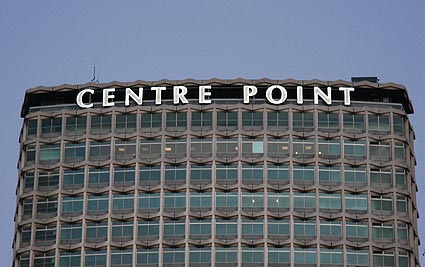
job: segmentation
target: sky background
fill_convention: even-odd
[[[378,76],[381,82],[394,82],[403,84],[407,87],[416,112],[410,117],[416,133],[416,148],[419,209],[423,219],[425,215],[425,181],[422,176],[425,172],[425,125],[423,121],[425,114],[425,1],[401,1],[397,0],[373,1],[348,1],[342,0],[326,1],[248,1],[141,1],[14,1],[0,0],[0,121],[2,126],[0,132],[1,151],[0,222],[0,266],[10,266],[12,261],[12,244],[14,229],[14,215],[16,202],[17,166],[19,147],[19,135],[21,126],[20,109],[26,89],[40,85],[51,86],[67,83],[76,84],[89,82],[92,78],[92,69],[95,61],[99,82],[170,79],[182,80],[187,78],[202,79],[218,78],[229,79],[241,77],[250,79],[263,78],[280,79],[293,78],[297,79],[348,80],[353,76]],[[425,221],[421,218],[419,225],[421,240],[425,244]],[[421,255],[425,250],[424,245],[420,250]],[[425,264],[425,258],[421,256],[421,261]]]

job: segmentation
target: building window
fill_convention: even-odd
[[[166,115],[166,125],[167,129],[172,128],[170,129],[177,130],[182,130],[182,131],[186,130],[187,124],[187,113],[185,112],[167,112]]]
[[[114,170],[114,185],[117,186],[127,186],[134,185],[135,183],[135,167],[133,166],[131,167],[121,167],[123,168],[115,167]]]
[[[137,114],[117,114],[116,117],[116,132],[118,133],[122,133],[135,132],[137,128]]]
[[[36,155],[36,150],[35,146],[27,146],[25,150],[25,156],[26,154],[25,160],[26,158],[25,165],[27,166],[31,165],[35,163]]]
[[[382,211],[389,212],[393,210],[392,203],[392,197],[390,196],[384,196],[380,195],[382,196],[372,196],[371,199],[371,207],[372,211]]]
[[[409,267],[409,253],[407,252],[399,251],[399,257],[398,255],[399,265],[397,266],[402,267]]]
[[[164,208],[169,209],[181,209],[185,210],[186,206],[186,193],[184,192],[177,192],[175,193],[171,192],[168,192],[164,193]]]
[[[88,222],[86,226],[86,242],[93,243],[98,243],[103,242],[107,240],[108,232],[108,223],[106,222]],[[86,263],[87,265],[87,260]],[[102,265],[105,266],[107,265]]]
[[[348,132],[361,133],[365,131],[364,114],[345,113],[344,115],[343,113],[343,121],[344,131]]]
[[[48,191],[56,189],[59,187],[59,173],[57,172],[40,172],[38,175],[38,190],[41,191]]]
[[[159,211],[160,207],[160,193],[139,193],[139,210],[152,210]]]
[[[184,183],[186,180],[186,166],[180,165],[182,166],[176,165],[166,165],[165,168],[165,182],[175,182],[179,181]]]
[[[318,140],[318,147],[319,149],[318,154],[320,158],[329,159],[335,159],[340,158],[340,141],[338,140],[332,140],[320,139],[322,140]]]
[[[251,208],[263,208],[264,206],[264,196],[263,192],[242,192],[242,209]]]
[[[242,165],[242,182],[245,183],[263,183],[263,165]]]
[[[268,195],[268,207],[270,210],[281,209],[289,209],[290,203],[289,193],[288,191],[285,191],[281,192],[269,192]]]
[[[268,262],[271,264],[290,264],[290,248],[286,247],[269,247],[268,252]]]
[[[406,159],[406,148],[404,143],[400,142],[394,142],[394,148],[395,160],[399,162],[404,162]]]
[[[89,187],[104,187],[109,185],[110,177],[110,172],[109,168],[90,168],[89,171]]]
[[[406,197],[402,196],[397,196],[397,212],[400,213],[407,213],[407,201]]]
[[[157,131],[161,129],[162,127],[162,114],[160,113],[144,113],[142,114],[141,115],[141,127],[142,131]]]
[[[140,158],[143,159],[156,159],[161,157],[161,140],[159,139],[145,139],[140,141]]]
[[[245,157],[259,157],[263,156],[264,150],[264,143],[262,139],[257,139],[243,138],[242,141],[242,156]]]
[[[133,221],[113,221],[112,224],[112,240],[118,242],[125,242],[133,239]]]
[[[393,252],[385,251],[374,251],[373,254],[373,266],[376,267],[395,267],[394,254]]]
[[[59,266],[62,267],[77,267],[82,266],[81,263],[81,252],[79,251],[62,251],[60,252],[59,261]]]
[[[199,247],[190,247],[189,250],[189,262],[192,263],[200,263],[209,264],[211,261],[211,248],[209,247],[201,248],[203,247],[197,248]]]
[[[268,155],[269,157],[280,158],[288,157],[290,153],[289,148],[289,143],[288,139],[273,138],[269,138],[267,142],[268,151]]]
[[[238,179],[238,170],[237,165],[216,165],[216,179],[219,183],[220,180],[231,180],[236,182]]]
[[[159,166],[141,166],[140,169],[140,177],[139,175],[140,182],[142,185],[149,184],[158,184],[160,183],[161,173],[161,167]]]
[[[352,249],[346,249],[347,263],[347,265],[354,266],[369,266],[369,255],[368,250],[364,250],[358,249],[360,250]]]
[[[345,165],[347,166],[344,166],[344,178],[346,183],[359,184],[365,184],[366,182],[366,171],[365,167],[360,167],[352,166],[354,167],[349,166]]]
[[[404,136],[405,132],[404,121],[404,117],[399,116],[394,114],[393,117],[393,125],[394,133],[400,135]]]
[[[385,223],[373,223],[372,226],[372,237],[374,240],[378,239],[380,240],[385,239],[389,239],[393,240],[394,236],[394,226],[393,224]]]
[[[64,196],[62,199],[62,216],[68,216],[66,217],[73,216],[77,216],[83,213],[83,196]]]
[[[20,247],[26,247],[30,245],[31,243],[31,239],[32,231],[31,226],[25,226],[21,228],[21,240]]]
[[[38,123],[37,119],[32,119],[27,121],[27,139],[29,139],[33,138],[37,136],[38,128]]]
[[[276,111],[274,112],[267,112],[267,125],[269,129],[275,130],[280,129],[284,129],[286,130],[288,126],[288,112],[286,111]]]
[[[386,141],[382,141],[378,142],[370,142],[369,146],[370,154],[370,158],[371,160],[380,161],[387,161],[391,160],[391,147],[390,142]]]
[[[29,192],[34,190],[34,173],[32,172],[27,172],[23,175],[24,179],[24,192]]]
[[[118,160],[132,160],[136,158],[136,140],[116,140],[115,143],[115,159]]]
[[[95,141],[91,141],[93,142],[90,142],[90,160],[95,161],[102,161],[109,160],[110,158],[110,149],[111,145],[109,141],[103,141],[99,142]]]
[[[207,158],[212,156],[212,139],[210,138],[191,138],[191,156],[194,158]]]
[[[317,264],[317,255],[316,248],[309,248],[295,247],[294,250],[294,263],[297,264]]]
[[[405,223],[399,223],[397,224],[397,228],[398,240],[400,240],[406,242],[409,240],[409,228],[407,224]]]
[[[229,111],[218,111],[217,114],[217,126],[218,130],[223,129],[227,129],[236,130],[238,125],[238,114],[237,112]]]
[[[392,170],[390,169],[381,169],[371,168],[370,171],[370,178],[372,186],[389,186],[393,184],[392,181]]]
[[[300,132],[307,131],[312,131],[314,127],[313,114],[312,112],[293,112],[293,120],[292,122],[294,131],[302,131]]]
[[[268,179],[269,183],[274,182],[282,182],[286,183],[289,182],[289,166],[287,165],[268,165],[267,169],[268,175]]]
[[[314,175],[315,171],[314,170],[314,166],[294,165],[293,168],[293,182],[296,183],[314,183]]]
[[[63,244],[64,240],[66,243],[76,243],[81,242],[82,236],[82,225],[81,223],[77,224],[79,223],[75,224],[62,224],[61,227],[61,240]]]
[[[370,114],[368,116],[368,120],[369,132],[371,133],[388,134],[390,131],[389,115],[384,115],[376,114],[378,115]]]
[[[293,195],[294,201],[294,209],[315,209],[316,194],[314,193],[294,192],[294,197]]]
[[[215,262],[219,264],[224,263],[236,264],[237,262],[237,247],[216,247],[215,252]]]
[[[366,149],[365,140],[344,140],[344,157],[347,159],[365,159],[366,155]]]
[[[67,117],[66,120],[66,134],[69,135],[84,135],[86,132],[87,117],[85,116],[80,116],[82,117],[76,116],[72,116],[74,117]]]
[[[211,235],[211,220],[207,219],[208,220],[201,220],[191,219],[189,224],[190,226],[190,234],[192,239],[199,239],[196,237],[201,236],[210,237]]]
[[[212,176],[212,165],[191,165],[190,170],[190,178],[191,182],[196,181],[202,181],[211,182]]]
[[[70,189],[79,188],[84,186],[84,170],[80,170],[76,169],[78,170],[65,170],[64,173],[64,186],[63,184],[64,189]]]
[[[31,198],[25,198],[27,199],[23,199],[22,204],[22,219],[32,218],[33,203],[33,199]]]
[[[34,267],[54,267],[55,265],[55,256],[54,252],[50,253],[35,253],[34,258]]]
[[[337,132],[339,129],[339,122],[338,113],[318,113],[318,127],[319,131],[330,132]]]
[[[163,234],[165,239],[170,238],[184,238],[185,236],[185,221],[184,219],[182,220],[165,220],[164,223],[164,230]]]
[[[293,145],[293,156],[297,158],[313,158],[315,154],[315,148],[314,139],[298,139],[294,138],[292,143]]]
[[[46,218],[55,217],[57,214],[57,198],[56,196],[53,196],[49,197],[40,197],[37,202],[37,217],[40,218]]]
[[[340,239],[342,235],[342,222],[340,221],[321,220],[320,223],[320,234],[321,238],[336,238]]]
[[[196,209],[211,209],[212,203],[212,196],[211,192],[190,192],[190,208],[191,210]]]
[[[203,129],[208,130],[212,129],[212,112],[199,111],[195,111],[191,113],[192,120],[191,121],[191,125],[193,130],[199,129]]]
[[[104,267],[106,266],[107,258],[107,251],[105,250],[86,250],[85,255],[85,267]]]
[[[121,267],[124,266],[132,266],[132,258],[133,254],[132,249],[126,249],[128,250],[120,249],[113,249],[115,250],[111,250],[111,266]]]
[[[236,238],[238,233],[237,228],[237,220],[235,219],[216,219],[216,234],[218,239],[232,239]]]
[[[87,213],[91,215],[104,214],[108,212],[109,195],[88,195]]]
[[[164,248],[162,258],[163,256],[163,263],[166,264],[184,264],[185,262],[185,250],[184,246],[183,248],[178,247],[176,248]]]
[[[56,224],[52,225],[40,226],[36,226],[35,233],[35,244],[38,246],[47,246],[52,245],[56,243]]]
[[[319,203],[320,209],[324,209],[339,210],[341,209],[341,194],[337,193],[319,193]]]
[[[149,240],[158,239],[159,237],[159,221],[139,221],[138,224],[138,232],[139,240],[144,241],[142,240],[146,240],[146,238],[149,238]]]
[[[341,174],[340,167],[338,166],[334,167],[328,166],[319,166],[319,183],[324,184],[340,184],[341,180],[340,176]]]
[[[165,157],[172,158],[185,158],[187,155],[187,151],[186,147],[187,141],[186,139],[166,139],[165,142],[166,142],[164,150],[165,152]]]
[[[93,115],[95,116],[91,116],[91,127],[90,129],[92,134],[107,134],[111,132],[111,115]]]
[[[242,128],[245,130],[260,129],[258,130],[262,129],[263,125],[263,113],[258,111],[243,111],[242,114]]]
[[[21,253],[20,256],[18,253],[19,261],[19,265],[17,266],[22,267],[30,267],[30,256],[29,252],[25,253]]]
[[[268,219],[268,237],[271,238],[276,239],[280,238],[285,239],[289,237],[290,235],[290,224],[289,219]]]
[[[62,124],[62,119],[60,118],[44,118],[46,119],[42,119],[41,124],[42,122],[41,135],[43,137],[51,137],[58,136],[61,134]]]
[[[344,198],[345,200],[345,207],[347,212],[354,211],[367,211],[367,194],[352,194],[346,193]]]
[[[40,154],[39,159],[39,163],[43,165],[54,164],[59,162],[60,160],[60,144],[49,144],[45,145],[40,145],[40,149],[39,152]]]
[[[228,208],[233,209],[237,209],[238,205],[238,193],[236,192],[218,192],[220,191],[216,192],[215,201],[216,199],[216,208],[219,209],[224,209]]]
[[[343,258],[342,249],[326,248],[321,248],[320,251],[320,262],[321,264],[338,265],[342,265],[343,260],[341,259]]]
[[[134,208],[134,194],[113,194],[112,198],[113,200],[113,206],[112,208],[114,213],[129,213],[133,212]]]
[[[237,138],[217,138],[216,147],[216,149],[217,157],[222,158],[233,158],[237,156],[238,154],[239,147]]]
[[[80,143],[66,143],[65,146],[65,162],[68,163],[74,163],[81,162],[85,160],[85,154],[86,144],[87,143],[84,142]]]
[[[260,264],[264,262],[264,248],[262,247],[242,247],[242,262],[245,263],[256,263]]]
[[[137,265],[139,266],[150,265],[148,264],[156,265],[158,264],[159,252],[158,248],[138,248],[137,251]]]

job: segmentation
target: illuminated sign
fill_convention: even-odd
[[[267,88],[265,97],[269,103],[277,105],[282,104],[286,101],[288,94],[287,90],[285,87],[278,85],[272,85]],[[143,93],[146,89],[139,87],[137,93],[130,88],[125,88],[124,99],[119,101],[124,101],[124,106],[129,106],[131,101],[138,105],[143,105]],[[313,100],[314,104],[319,104],[319,98],[328,105],[332,104],[332,87],[327,87],[325,91],[318,87],[313,87]],[[186,96],[188,89],[186,86],[173,86],[173,104],[189,104]],[[198,103],[203,104],[212,104],[211,96],[212,86],[208,85],[209,86],[199,86],[198,91]],[[102,90],[102,107],[110,107],[115,106],[115,88],[107,88]],[[249,104],[252,98],[255,97],[258,92],[258,87],[251,85],[246,85],[241,88],[243,93],[243,104]],[[92,89],[84,89],[77,94],[76,101],[79,107],[84,108],[90,108],[94,105],[89,101],[85,103],[83,99],[85,95],[92,95],[96,92]],[[340,87],[337,89],[343,93],[344,105],[351,105],[351,94],[355,89],[352,87]],[[162,92],[168,89],[166,87],[152,87],[149,89],[155,93],[155,105],[162,105]],[[304,100],[303,93],[304,91],[302,86],[296,86],[296,100],[297,104],[303,104]]]

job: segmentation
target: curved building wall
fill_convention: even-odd
[[[235,100],[219,100],[205,106],[191,101],[186,105],[175,105],[166,102],[160,106],[121,107],[82,109],[61,105],[29,110],[25,117],[21,138],[21,148],[14,248],[14,266],[307,266],[419,266],[416,197],[413,146],[414,135],[402,104],[354,102],[350,107],[338,101],[330,105],[313,105],[308,100],[302,106],[291,102],[278,106],[259,100],[247,105]]]

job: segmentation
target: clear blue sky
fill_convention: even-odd
[[[247,1],[141,1],[14,1],[0,0],[0,70],[1,96],[0,115],[2,127],[0,134],[1,149],[0,226],[0,257],[2,266],[10,266],[12,259],[13,219],[16,200],[15,189],[17,181],[18,139],[21,125],[20,108],[26,88],[42,85],[57,85],[65,83],[86,83],[92,78],[92,67],[95,58],[100,82],[121,81],[195,78],[199,79],[220,78],[262,78],[283,79],[287,78],[332,80],[339,79],[349,80],[353,76],[378,76],[381,82],[393,81],[407,86],[415,108],[415,113],[411,118],[416,130],[416,153],[418,165],[416,170],[419,189],[418,196],[421,215],[425,217],[425,182],[423,178],[425,171],[425,125],[422,120],[425,115],[425,1],[400,1],[396,0],[374,1]],[[425,237],[425,222],[420,220],[420,235]]]

